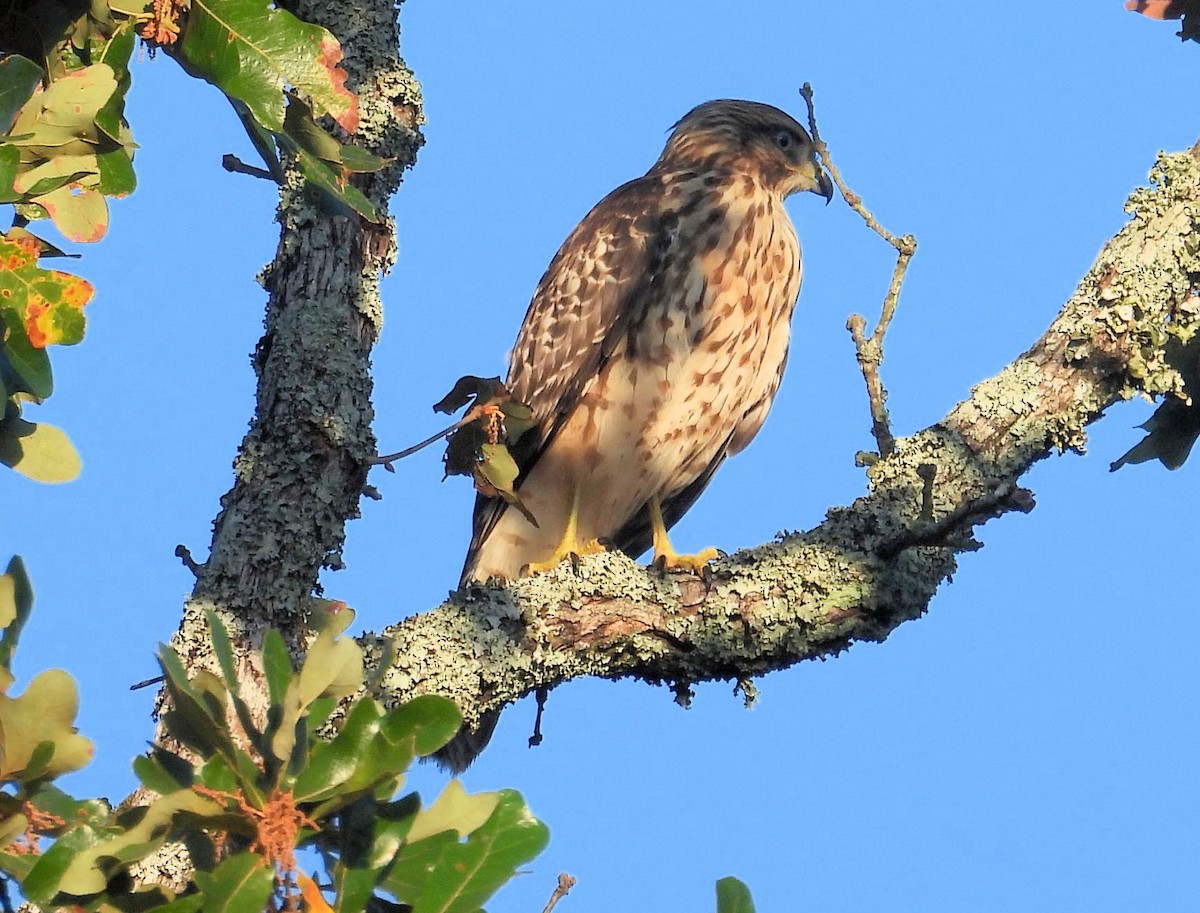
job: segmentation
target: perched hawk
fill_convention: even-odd
[[[801,284],[800,247],[782,200],[801,190],[832,198],[832,185],[815,158],[810,137],[795,119],[771,105],[718,99],[695,107],[676,124],[661,156],[647,174],[614,190],[585,217],[558,251],[537,288],[512,351],[507,386],[515,398],[530,405],[537,423],[512,448],[519,468],[518,493],[537,525],[499,498],[479,496],[462,580],[513,579],[525,570],[547,569],[568,556],[615,547],[634,557],[654,545],[656,562],[668,568],[700,569],[717,553],[678,555],[666,533],[699,496],[725,458],[742,450],[760,429],[779,385],[787,356],[790,322]]]

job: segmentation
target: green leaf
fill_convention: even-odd
[[[0,669],[7,670],[11,668],[12,658],[21,632],[29,616],[32,607],[34,595],[31,583],[22,560],[19,556],[14,556],[9,562],[4,574],[0,579],[4,594],[4,612],[8,620],[2,624],[3,634],[0,638]],[[0,692],[7,690],[7,682],[0,681]]]
[[[214,714],[211,708],[211,691],[207,701],[200,690],[193,687],[179,658],[171,648],[161,644],[158,659],[166,679],[165,683],[170,699],[171,708],[163,714],[164,725],[171,735],[204,757],[219,753],[228,763],[231,768],[236,768],[238,751],[234,746],[223,712]]]
[[[133,762],[134,773],[145,787],[161,795],[167,795],[179,789],[190,787],[195,781],[195,769],[193,764],[181,756],[159,746],[154,746],[148,754],[136,757]]]
[[[14,185],[20,170],[20,151],[14,146],[0,143],[0,203],[12,203],[21,199],[22,195],[14,189]]]
[[[182,812],[203,816],[216,814],[221,811],[221,805],[190,790],[180,790],[170,795],[161,797],[146,807],[138,819],[120,831],[77,852],[61,875],[58,890],[75,895],[91,895],[104,890],[109,879],[119,867],[148,856],[165,842],[176,815]]]
[[[227,630],[215,612],[210,609],[205,611],[205,616],[210,632],[210,640],[224,679],[225,686],[230,693],[237,693],[240,687],[234,660],[231,642]]]
[[[13,54],[0,59],[0,134],[7,133],[20,109],[27,103],[41,82],[43,75],[41,67],[27,58]]]
[[[430,755],[450,741],[462,725],[462,716],[456,705],[448,699],[434,695],[421,695],[389,711],[382,724],[382,731],[392,745],[391,750],[398,753],[402,744],[411,757],[422,757]]]
[[[28,393],[38,399],[46,399],[53,390],[52,372],[48,356],[44,349],[34,347],[27,337],[21,315],[15,308],[9,309],[0,306],[0,320],[4,321],[0,329],[0,334],[4,335],[3,345],[0,349],[7,375],[12,375],[6,385],[10,392],[19,391]],[[4,275],[0,272],[0,286],[4,281]]]
[[[750,892],[746,885],[736,878],[731,876],[718,880],[716,884],[717,904],[717,913],[754,913],[754,907]]]
[[[337,897],[334,908],[341,911],[366,909],[370,899],[387,874],[403,842],[407,831],[419,806],[419,799],[415,793],[398,802],[381,804],[366,798],[343,811],[339,822],[342,844],[338,863],[333,873]]]
[[[59,838],[38,859],[21,883],[21,891],[27,899],[44,907],[54,906],[49,902],[60,890],[60,884],[63,877],[78,857],[111,835],[112,830],[86,825],[80,825],[70,829]]]
[[[281,704],[292,679],[293,668],[290,654],[282,635],[272,627],[265,632],[262,649],[262,657],[264,676],[267,682],[269,699],[272,704]]]
[[[333,136],[317,124],[311,108],[301,100],[293,96],[288,96],[284,119],[283,131],[301,149],[328,163],[340,164],[342,144]]]
[[[124,149],[117,149],[97,155],[99,179],[96,189],[105,196],[120,197],[126,196],[136,190],[136,176],[128,152]]]
[[[10,417],[0,422],[0,462],[33,480],[45,483],[61,483],[71,481],[78,477],[81,470],[81,460],[66,434],[56,426],[32,423],[19,418]]]
[[[326,29],[300,20],[287,11],[273,7],[269,0],[192,0],[187,24],[176,52],[187,70],[213,84],[230,97],[245,104],[259,124],[276,133],[283,132],[285,85],[298,90],[319,113],[331,115],[348,133],[356,132],[358,124],[357,98],[345,86],[345,72],[338,66],[343,55],[336,39]]]
[[[294,783],[293,793],[297,802],[311,802],[324,800],[337,793],[349,782],[364,762],[367,747],[378,734],[382,715],[374,700],[366,698],[354,702],[349,710],[340,730],[331,740],[314,746],[309,760]]]
[[[289,758],[295,742],[297,725],[312,703],[320,697],[344,698],[352,694],[362,686],[363,672],[362,651],[353,640],[346,638],[337,639],[337,630],[325,629],[313,641],[298,673],[294,676],[285,693],[278,729],[272,740],[272,753],[281,760]]]
[[[226,858],[211,873],[198,870],[195,874],[196,883],[204,897],[203,910],[207,913],[260,913],[265,909],[274,887],[274,871],[260,856],[249,853],[241,853]]]
[[[200,892],[179,897],[169,903],[153,908],[153,913],[198,913],[204,907],[205,899]]]
[[[400,899],[413,905],[413,913],[477,913],[492,894],[513,877],[518,867],[533,859],[545,847],[549,837],[548,828],[531,815],[519,793],[505,789],[499,795],[495,811],[485,824],[473,832],[464,844],[455,840],[453,831],[443,832],[405,846],[384,885]]]
[[[360,215],[369,222],[377,223],[379,219],[377,212],[365,195],[356,187],[348,182],[346,175],[318,157],[302,149],[294,148],[297,164],[305,179],[329,196],[333,200]]]

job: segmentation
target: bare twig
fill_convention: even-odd
[[[558,882],[556,888],[552,894],[549,901],[545,907],[543,913],[550,913],[561,898],[567,895],[576,882],[575,877],[565,873],[561,873],[558,878]]]
[[[468,410],[467,414],[447,428],[412,446],[399,452],[387,455],[378,455],[367,461],[372,465],[382,465],[390,472],[394,471],[391,464],[413,454],[438,441],[447,437],[464,425],[479,417],[473,410]]]
[[[965,502],[936,521],[922,520],[879,544],[875,550],[881,558],[890,559],[906,549],[921,546],[947,547],[962,551],[972,551],[981,546],[970,539],[970,527],[1009,511],[1030,512],[1035,505],[1032,492],[1007,481],[993,491],[973,500]],[[917,470],[927,485],[931,485],[936,473],[925,468],[933,469],[932,464],[921,464]],[[952,534],[956,528],[965,528],[964,537],[953,542]]]
[[[245,163],[233,154],[225,154],[222,158],[222,167],[226,170],[233,173],[240,173],[277,183],[275,176],[268,170]]]
[[[181,559],[182,564],[192,572],[198,578],[202,570],[203,566],[195,561],[192,556],[189,549],[183,543],[176,546],[174,553],[175,556]]]
[[[166,678],[163,676],[157,676],[132,684],[129,688],[130,691],[140,690],[146,687],[164,682]]]
[[[937,474],[937,466],[932,463],[923,463],[917,466],[917,473],[923,482],[922,493],[922,502],[920,519],[925,522],[932,522],[934,518],[934,510],[933,489]]]
[[[536,690],[536,714],[533,733],[528,740],[528,746],[532,748],[540,745],[543,740],[543,735],[541,731],[541,726],[545,705],[548,698],[549,689],[543,685]]]
[[[867,387],[872,418],[872,432],[876,440],[880,456],[885,457],[896,451],[886,406],[887,392],[880,378],[879,369],[883,359],[883,341],[896,309],[904,277],[910,261],[917,248],[917,241],[911,233],[898,237],[883,227],[863,204],[862,197],[847,186],[831,157],[826,143],[821,139],[817,125],[811,84],[805,83],[800,92],[806,103],[810,130],[815,149],[848,205],[861,216],[866,224],[897,251],[898,257],[877,325],[870,335],[866,334],[866,319],[856,313],[849,318],[847,325],[856,347],[857,359]]]

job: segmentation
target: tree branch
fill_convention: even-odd
[[[717,564],[711,589],[694,576],[663,577],[615,553],[584,558],[575,574],[568,565],[497,589],[472,585],[435,609],[362,639],[371,660],[388,663],[380,695],[392,704],[429,691],[455,699],[473,725],[521,696],[582,676],[629,677],[681,687],[707,679],[741,680],[812,658],[836,654],[856,641],[883,641],[898,624],[922,615],[939,586],[955,570],[957,553],[978,547],[971,530],[989,518],[1032,508],[1032,498],[1016,482],[1033,463],[1055,452],[1083,448],[1086,426],[1113,403],[1137,394],[1162,395],[1179,389],[1179,377],[1162,359],[1160,344],[1168,332],[1185,332],[1198,322],[1193,300],[1200,274],[1200,165],[1188,153],[1161,157],[1152,175],[1156,186],[1134,192],[1126,206],[1134,217],[1106,246],[1050,328],[1022,357],[976,388],[939,423],[896,443],[895,452],[867,469],[869,493],[848,507],[831,509],[824,523],[807,532],[737,553]]]

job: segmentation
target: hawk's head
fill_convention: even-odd
[[[829,177],[818,163],[809,134],[794,118],[778,108],[758,102],[722,99],[706,102],[693,109],[677,122],[656,167],[673,169],[692,168],[703,170],[722,168],[753,176],[782,197],[801,191],[817,192],[828,201],[833,197],[833,187]]]

